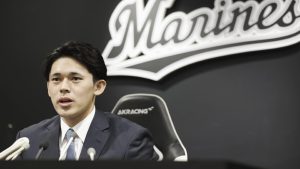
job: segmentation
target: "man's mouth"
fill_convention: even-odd
[[[63,107],[65,107],[70,106],[73,102],[73,100],[69,98],[65,97],[63,97],[58,100],[58,104]]]

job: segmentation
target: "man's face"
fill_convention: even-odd
[[[104,80],[100,80],[94,83],[92,74],[81,64],[75,60],[69,57],[64,57],[57,59],[53,64],[49,76],[49,80],[47,83],[48,90],[48,94],[50,97],[53,105],[58,114],[62,117],[66,123],[72,126],[75,125],[83,119],[92,111],[94,104],[96,95],[100,95],[104,90],[106,84]]]

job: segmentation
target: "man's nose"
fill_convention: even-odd
[[[69,93],[70,92],[70,88],[69,84],[68,79],[64,79],[61,84],[60,92],[63,93]]]

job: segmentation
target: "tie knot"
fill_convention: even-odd
[[[67,140],[67,141],[71,140],[69,139],[75,136],[75,133],[73,129],[71,128],[67,130],[69,131],[66,132],[66,136],[65,136]]]

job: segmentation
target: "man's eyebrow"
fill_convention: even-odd
[[[77,72],[70,72],[70,74],[68,75],[75,76],[76,75],[83,76],[83,75]]]
[[[76,75],[84,76],[83,75],[77,72],[71,72],[67,75],[75,76]],[[52,73],[54,74],[50,74],[50,76],[61,76],[61,73]]]
[[[60,76],[62,74],[60,73],[52,73],[54,74],[50,74],[50,76]]]

